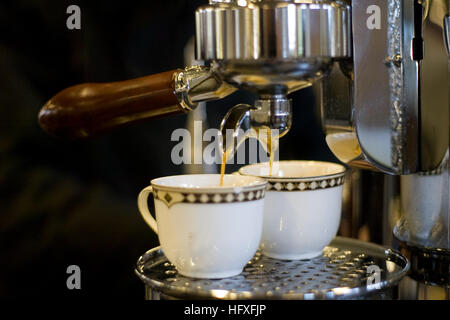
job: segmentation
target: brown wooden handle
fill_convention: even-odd
[[[87,83],[70,87],[60,92],[48,101],[39,114],[39,122],[41,127],[49,133],[59,137],[70,139],[88,138],[123,125],[146,119],[183,113],[185,109],[180,106],[174,91],[174,78],[179,70],[175,70],[125,81],[106,83]]]

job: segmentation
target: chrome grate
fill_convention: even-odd
[[[178,274],[175,267],[166,259],[159,247],[149,251],[139,259],[136,269],[136,273],[146,285],[166,295],[178,298],[193,298],[206,299],[210,298],[229,299],[327,299],[350,298],[374,292],[396,285],[401,278],[405,275],[409,267],[408,261],[398,253],[375,245],[354,240],[337,237],[323,252],[322,256],[310,260],[288,261],[271,259],[258,252],[248,264],[240,275],[230,278],[217,280],[197,279],[187,278]]]

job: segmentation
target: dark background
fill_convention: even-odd
[[[29,1],[20,0],[0,2],[0,275],[0,298],[32,297],[37,298],[71,296],[144,298],[144,286],[134,274],[133,266],[140,255],[158,244],[157,238],[139,216],[136,203],[137,194],[152,178],[182,173],[183,167],[172,164],[170,157],[171,149],[177,143],[170,141],[172,130],[186,126],[186,116],[155,120],[121,129],[91,141],[75,142],[62,141],[47,135],[39,127],[37,121],[38,112],[48,99],[64,88],[82,82],[102,82],[122,80],[183,67],[184,63],[183,48],[194,33],[194,10],[207,1],[188,0],[144,1]],[[280,159],[306,159],[335,160],[326,145],[314,107],[314,98],[310,89],[306,89],[291,96],[294,102],[294,123],[292,131],[281,141]],[[251,102],[251,95],[239,92],[223,100],[211,103],[207,106],[209,125],[217,128],[226,111],[236,103]],[[67,30],[66,25],[66,9],[71,3],[81,7],[81,30]],[[73,264],[81,267],[81,290],[68,290],[66,286],[66,268]]]

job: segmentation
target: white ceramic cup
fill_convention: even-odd
[[[223,187],[219,187],[220,175],[203,175],[186,175],[165,177],[152,180],[151,185],[142,190],[138,197],[138,205],[140,213],[149,226],[158,234],[160,244],[165,255],[181,275],[194,278],[203,278],[216,279],[230,277],[240,274],[244,267],[257,251],[261,238],[263,221],[266,181],[260,178],[229,175],[225,175]],[[154,196],[156,220],[151,215],[148,208],[148,197],[151,192]]]
[[[263,232],[261,246],[264,255],[272,258],[286,260],[294,260],[309,259],[321,255],[322,251],[331,241],[335,237],[339,227],[341,215],[343,183],[347,170],[345,166],[333,163],[314,161],[280,161],[275,167],[272,176],[268,176],[269,163],[262,163],[244,167],[239,170],[240,175],[260,177],[268,181],[266,193]]]

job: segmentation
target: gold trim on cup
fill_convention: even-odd
[[[239,174],[246,176],[258,177],[266,180],[267,184],[266,191],[294,192],[310,191],[327,189],[342,186],[345,180],[345,175],[349,172],[349,168],[346,165],[332,162],[318,161],[311,161],[313,162],[323,164],[330,164],[337,165],[342,167],[342,172],[334,173],[321,176],[301,177],[287,177],[265,176],[252,175],[243,173],[244,167],[239,170]],[[279,163],[312,162],[310,161],[294,160],[292,161],[282,161]]]
[[[162,181],[167,178],[173,178],[178,176],[173,176],[171,177],[158,178],[151,181],[151,185],[153,189],[154,198],[163,202],[169,208],[175,204],[180,203],[203,204],[224,204],[253,201],[259,200],[264,198],[267,184],[267,180],[257,177],[251,177],[245,178],[252,182],[248,184],[219,187],[220,185],[208,187],[195,187],[165,185]],[[216,176],[220,179],[220,175],[213,174],[212,176]],[[188,175],[183,175],[182,177],[190,176]],[[198,175],[189,175],[192,176],[200,176]],[[205,176],[209,175],[201,175]]]
[[[265,187],[266,183],[267,183],[265,179],[257,177],[256,176],[252,177],[254,180],[252,184],[248,184],[232,186],[219,186],[220,178],[220,174],[194,174],[190,175],[183,175],[164,177],[158,178],[151,180],[150,184],[155,188],[169,192],[188,193],[230,193],[238,193],[244,191],[253,191],[258,190]],[[217,186],[199,187],[173,186],[168,185],[160,183],[160,181],[168,178],[183,177],[188,177],[190,176],[206,176],[217,177]],[[233,176],[229,174],[225,174],[225,179],[229,176]]]
[[[159,190],[157,188],[153,187],[154,198],[160,200],[166,204],[168,208],[178,203],[205,204],[225,204],[239,202],[257,201],[264,198],[265,194],[265,189],[264,187],[250,191],[244,191],[236,193],[231,192],[227,193],[184,193]]]
[[[344,184],[345,177],[343,176],[341,177],[321,180],[294,182],[286,182],[272,181],[268,181],[267,187],[267,191],[280,191],[287,192],[308,191],[319,190],[331,188],[340,186]]]

